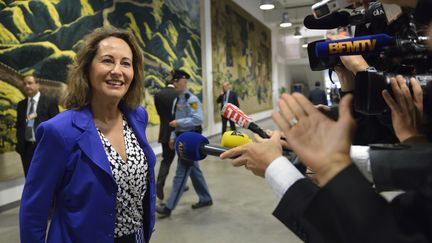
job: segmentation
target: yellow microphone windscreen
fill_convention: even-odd
[[[244,144],[251,143],[252,141],[247,134],[236,131],[228,131],[224,133],[221,140],[221,145],[222,147],[231,148],[239,146]]]

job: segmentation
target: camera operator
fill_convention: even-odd
[[[389,92],[385,89],[382,93],[383,98],[391,110],[391,114],[393,129],[400,143],[427,142],[425,136],[420,133],[423,110],[423,94],[422,89],[418,80],[414,78],[410,78],[410,84],[413,91],[412,97],[404,76],[398,75],[395,77],[390,78],[390,83],[395,99],[393,99]],[[354,78],[357,72],[369,69],[370,68],[362,56],[355,55],[357,56],[341,56],[340,58],[343,65],[336,66],[334,69],[338,76],[341,83],[341,89],[342,93],[349,93],[353,91],[354,82]],[[406,141],[409,137],[411,141]]]
[[[353,140],[353,145],[367,145],[371,143],[396,143],[398,140],[392,127],[390,116],[387,112],[379,115],[374,115],[372,116],[363,114],[354,110],[353,115],[357,123],[358,130],[355,134]],[[364,71],[370,68],[368,64],[362,56],[358,55],[354,55],[352,56],[340,56],[341,64],[335,66],[333,70],[335,71],[339,79],[341,86],[340,93],[342,98],[346,94],[353,93],[355,84],[354,80],[357,73],[358,72]],[[336,118],[337,116],[337,107],[331,107],[332,112]],[[333,36],[329,39],[337,39],[338,37]]]

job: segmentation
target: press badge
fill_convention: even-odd
[[[34,123],[35,119],[30,119],[29,121],[28,119],[27,126],[28,127],[33,127],[34,125]]]

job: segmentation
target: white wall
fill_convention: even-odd
[[[304,38],[298,39],[293,38],[293,33],[292,29],[278,29],[279,34],[277,37],[276,48],[279,50],[276,52],[279,68],[279,72],[283,71],[285,74],[285,82],[282,83],[289,88],[292,82],[302,82],[308,86],[306,87],[314,87],[315,81],[322,81],[322,87],[324,87],[326,71],[313,71],[310,69],[307,51],[307,49],[301,47],[304,41],[310,42],[326,38],[325,37],[326,31],[320,30],[308,30],[303,27],[300,32],[301,32]],[[306,89],[305,95],[308,95],[308,90]],[[283,84],[279,82],[281,86]]]
[[[235,0],[232,2],[234,2],[244,9],[246,11],[256,18],[261,22],[265,24],[264,21],[264,15],[262,10],[260,9],[259,8],[259,3],[258,1],[244,0]]]

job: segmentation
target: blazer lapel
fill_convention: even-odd
[[[79,128],[83,131],[82,135],[78,139],[78,144],[81,149],[90,159],[94,163],[104,171],[112,177],[112,172],[110,167],[110,163],[108,159],[104,148],[92,118],[92,114],[89,106],[87,106],[76,112],[73,118],[73,124]]]
[[[125,116],[129,124],[132,128],[137,139],[142,148],[143,148],[150,166],[154,166],[154,164],[153,164],[155,160],[150,156],[154,156],[154,154],[151,149],[147,140],[145,132],[147,123],[145,118],[138,114],[137,110],[141,108],[139,108],[132,110],[128,110],[125,106],[121,104],[120,108]]]

